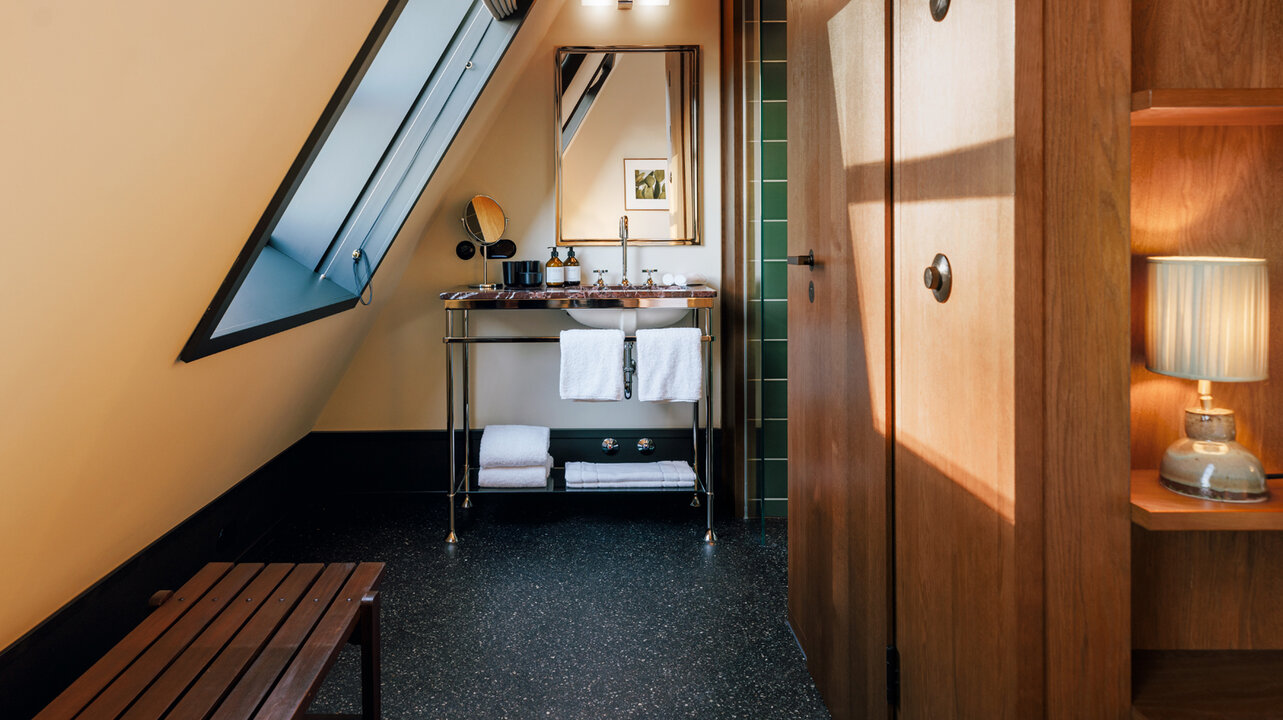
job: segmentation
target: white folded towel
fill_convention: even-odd
[[[702,331],[697,328],[638,329],[636,336],[638,397],[642,402],[698,402],[702,394],[701,343]]]
[[[535,488],[547,486],[549,473],[553,465],[553,458],[546,454],[544,463],[540,465],[521,467],[482,467],[478,474],[478,486],[494,488]]]
[[[660,461],[648,463],[598,463],[570,462],[566,464],[566,485],[567,489],[584,488],[637,488],[654,487],[673,488],[694,487],[696,479],[694,471],[688,463],[679,461]]]
[[[484,429],[479,451],[479,463],[482,468],[540,466],[548,454],[550,439],[550,430],[546,427],[518,425],[490,425]]]
[[[560,395],[562,399],[597,401],[614,401],[623,399],[623,355],[624,333],[620,330],[602,329],[598,330],[565,330],[560,332]]]

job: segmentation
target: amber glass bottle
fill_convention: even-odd
[[[545,283],[547,287],[554,288],[559,288],[565,286],[565,273],[564,264],[558,255],[556,246],[551,246],[552,251],[550,259],[545,264]]]
[[[568,257],[564,264],[565,280],[566,287],[578,287],[581,283],[581,267],[578,259],[576,258],[574,248],[570,247],[568,250]]]

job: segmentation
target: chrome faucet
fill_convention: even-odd
[[[619,232],[623,256],[622,265],[622,279],[620,285],[625,288],[630,286],[627,270],[628,266],[627,249],[627,244],[629,232],[628,227],[628,218],[626,214],[620,217]]]

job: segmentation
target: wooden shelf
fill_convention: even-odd
[[[1270,125],[1283,124],[1283,88],[1261,88],[1257,89],[1153,89],[1132,93],[1131,126],[1243,125]]]
[[[1222,503],[1183,496],[1170,491],[1160,485],[1157,470],[1133,470],[1131,474],[1131,515],[1133,523],[1150,530],[1162,531],[1219,530],[1232,530],[1249,531],[1274,530],[1283,531],[1283,480],[1269,480],[1272,497],[1264,503]]]
[[[1133,651],[1133,720],[1277,719],[1283,717],[1283,651],[1184,650],[1180,651]]]

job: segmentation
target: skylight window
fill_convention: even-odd
[[[388,4],[180,356],[186,362],[354,307],[520,26],[524,13],[510,0],[393,0]]]

